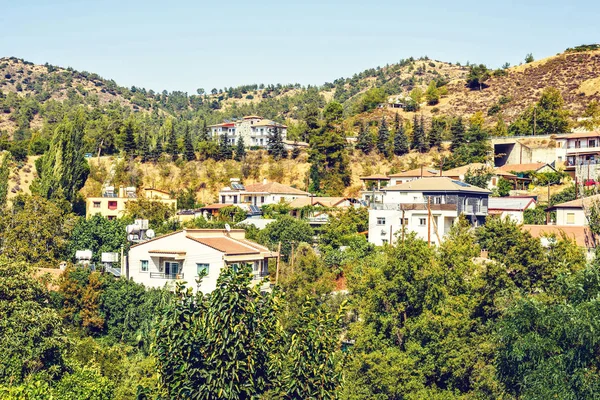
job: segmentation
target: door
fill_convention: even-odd
[[[165,274],[166,276],[170,275],[174,275],[178,274],[179,264],[180,263],[174,262],[165,262]]]

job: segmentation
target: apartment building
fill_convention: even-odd
[[[267,145],[270,132],[275,128],[279,128],[284,141],[287,136],[287,126],[259,116],[244,116],[241,120],[231,121],[227,121],[223,123],[209,126],[209,132],[212,138],[219,138],[225,134],[228,142],[234,146],[239,138],[243,138],[246,147],[264,147]]]
[[[126,204],[131,201],[137,201],[139,197],[138,190],[134,187],[121,187],[116,190],[111,186],[104,188],[100,197],[88,197],[86,200],[86,218],[99,214],[109,219],[114,219],[122,217],[126,211]],[[177,200],[170,197],[169,193],[164,191],[152,188],[146,188],[141,191],[141,197],[147,199],[160,202],[170,207],[177,208]]]

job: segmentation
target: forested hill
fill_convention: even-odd
[[[405,59],[393,64],[366,70],[347,78],[339,78],[318,87],[295,84],[277,85],[252,84],[238,87],[199,89],[193,94],[178,91],[161,93],[137,87],[126,88],[97,74],[49,65],[37,65],[13,57],[0,59],[0,139],[29,139],[36,136],[48,136],[47,129],[63,117],[66,111],[81,103],[98,114],[97,130],[113,130],[134,113],[146,115],[150,134],[169,117],[173,117],[177,124],[184,121],[191,122],[197,133],[206,125],[249,114],[256,114],[289,124],[291,135],[302,135],[307,114],[319,114],[328,102],[335,100],[343,105],[346,135],[355,135],[358,130],[357,120],[376,118],[370,113],[382,102],[402,103],[403,109],[389,109],[390,114],[399,111],[402,117],[410,121],[416,111],[428,120],[435,116],[467,117],[482,111],[487,125],[492,126],[500,120],[508,125],[518,119],[538,100],[542,90],[547,87],[555,87],[560,93],[573,122],[586,114],[586,107],[594,100],[600,100],[600,51],[597,44],[570,49],[558,55],[537,61],[530,56],[523,65],[492,70],[480,64],[462,65],[432,60],[427,57]]]

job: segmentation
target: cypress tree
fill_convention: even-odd
[[[196,156],[194,149],[193,142],[190,134],[189,127],[186,123],[185,127],[184,142],[184,156],[186,161],[191,161],[195,160]]]
[[[423,153],[429,151],[429,144],[428,139],[426,136],[424,120],[422,113],[420,117],[419,132],[420,135],[423,139],[423,146],[421,152]]]
[[[378,131],[377,146],[378,152],[386,157],[390,156],[389,155],[389,148],[388,144],[389,140],[389,131],[384,117],[383,116]]]
[[[462,117],[457,117],[459,118],[454,119],[451,126],[451,132],[452,140],[450,148],[452,152],[460,147],[464,144],[466,144],[465,129],[462,119]]]
[[[38,168],[38,177],[32,184],[32,191],[48,199],[63,198],[70,202],[75,201],[79,191],[83,186],[89,174],[89,166],[85,158],[83,138],[84,137],[85,115],[81,108],[72,120],[66,118],[57,127],[48,150],[39,160],[36,164]]]
[[[285,148],[282,137],[281,130],[276,126],[270,130],[267,142],[268,153],[273,156],[273,158],[277,160],[283,158],[287,158],[287,151]]]
[[[300,150],[301,151],[297,141],[295,141],[294,144],[294,146],[290,154],[290,157],[293,159],[297,159],[300,154]]]
[[[124,127],[124,151],[127,157],[134,157],[136,152],[136,146],[134,134],[133,122],[130,120],[128,120]]]
[[[368,131],[364,122],[360,126],[359,136],[358,134],[356,148],[363,152],[365,154],[369,154],[373,150],[374,146],[374,142],[372,134]]]
[[[393,151],[395,155],[400,156],[409,153],[409,146],[408,139],[405,132],[403,124],[399,123],[395,129],[394,136],[393,147]]]
[[[5,208],[8,191],[8,182],[10,170],[10,164],[11,154],[7,151],[2,151],[0,154],[0,212]]]
[[[245,146],[243,137],[240,135],[238,139],[236,144],[235,155],[235,160],[237,161],[241,161],[245,158],[246,154]]]
[[[157,138],[156,146],[155,147],[153,157],[153,161],[158,161],[158,160],[164,151],[163,149],[162,142],[160,135]]]

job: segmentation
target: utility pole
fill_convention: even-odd
[[[404,242],[405,238],[405,231],[406,227],[405,222],[405,211],[406,210],[402,209],[402,242]]]
[[[278,281],[279,273],[280,269],[281,245],[281,241],[279,241],[278,246],[276,266],[276,271],[275,282],[277,285]]]

